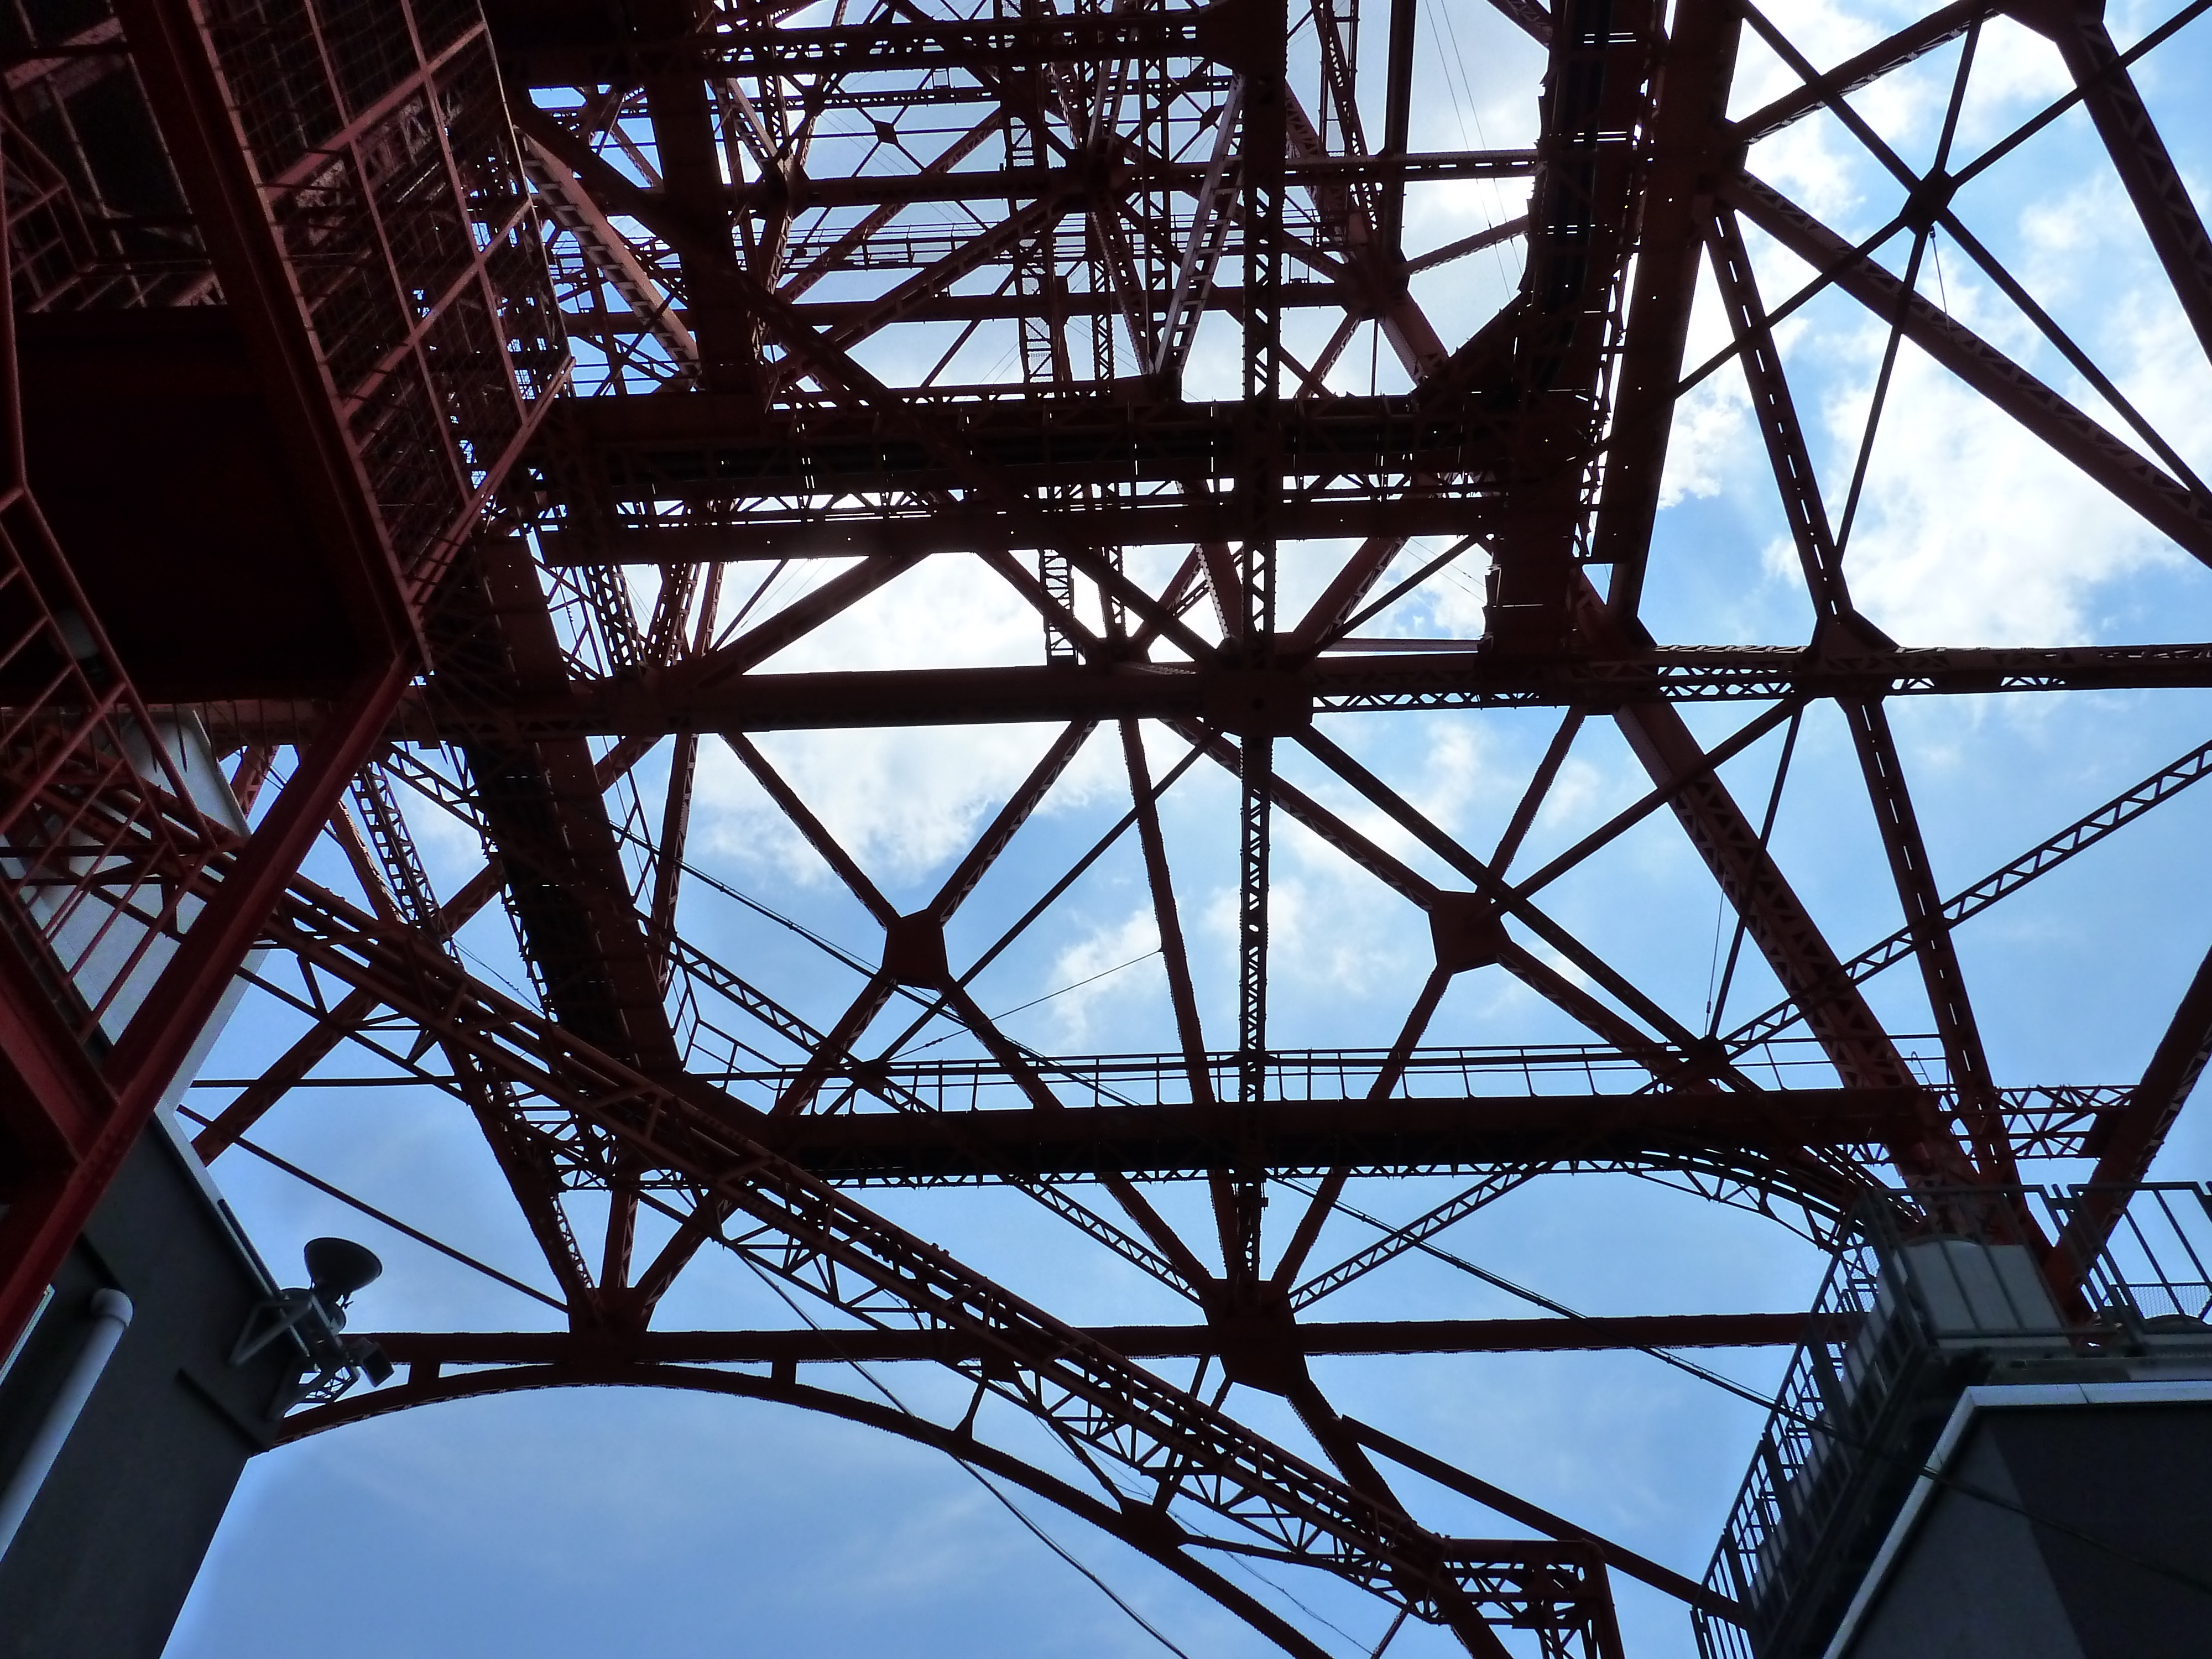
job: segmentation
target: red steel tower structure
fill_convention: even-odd
[[[564,1330],[386,1337],[404,1376],[289,1419],[294,1437],[403,1407],[513,1389],[639,1381],[785,1401],[907,1435],[1066,1505],[1304,1655],[1315,1637],[1219,1571],[1232,1551],[1344,1578],[1483,1653],[1618,1654],[1608,1575],[1638,1576],[1724,1621],[1735,1604],[1336,1409],[1312,1380],[1310,1355],[1796,1340],[1802,1320],[1695,1313],[1533,1335],[1492,1321],[1327,1322],[1320,1304],[1523,1184],[1597,1170],[1645,1173],[1826,1236],[1865,1201],[2033,1247],[2063,1302],[2077,1260],[2005,1194],[2048,1168],[2141,1181],[2212,1048],[2212,958],[2130,1078],[2103,1087],[2024,1086],[1994,1072],[1954,930],[2204,776],[2212,745],[2195,749],[1955,892],[1938,884],[1887,708],[1893,698],[2212,686],[2212,646],[1901,646],[1854,605],[1844,556],[1896,363],[1927,361],[2166,544],[2212,564],[2212,498],[2180,451],[1974,232],[1970,192],[2047,130],[2085,120],[2198,351],[2212,350],[2212,246],[2132,76],[2204,0],[2121,50],[2094,7],[1955,0],[1834,62],[1748,0],[1498,0],[1446,9],[1540,89],[1524,148],[1415,149],[1417,60],[1435,21],[1413,0],[85,0],[12,13],[0,141],[11,286],[0,524],[0,1340],[19,1329],[122,1156],[175,1088],[235,973],[309,1019],[306,1034],[204,1117],[196,1146],[211,1163],[333,1056],[444,1091],[478,1125],[550,1272]],[[1644,620],[1663,473],[1682,398],[1719,375],[1747,387],[1810,632],[1765,645],[1668,644]],[[1033,763],[905,905],[775,758],[790,733],[975,726],[1034,729]],[[702,914],[693,785],[719,745],[880,933],[841,1001],[723,948]],[[1103,859],[1138,872],[1162,991],[1158,1054],[1051,1053],[1010,1036],[970,988]],[[1316,1050],[1270,1023],[1271,860],[1286,831],[1341,860],[1421,957],[1418,991],[1364,1046]],[[1545,895],[1606,865],[1641,825],[1674,821],[1719,890],[1745,975],[1771,975],[1775,1006],[1732,1024],[1577,934]],[[1187,1317],[1104,1328],[1068,1320],[872,1205],[870,1188],[1012,1189]],[[1807,712],[1838,719],[1903,922],[1855,956],[1827,934],[1772,847],[1775,805]],[[1405,716],[1553,710],[1549,743],[1486,845],[1452,829],[1387,752]],[[1784,363],[1795,318],[1846,301],[1887,341],[1854,474],[1823,477]],[[1762,176],[1761,155],[1808,126],[1875,163],[1894,198],[1873,233],[1843,234]],[[664,1331],[655,1309],[701,1253],[732,1253],[824,1322],[776,1330]],[[2057,55],[2067,85],[2023,126],[1971,146],[1959,135],[1981,44],[2002,31]],[[1022,661],[902,609],[933,562],[978,569],[1035,616]],[[1118,792],[1115,821],[1034,890],[1006,888],[1006,857],[1082,764]],[[939,1423],[798,1379],[802,1363],[932,1362],[973,1385],[966,1416]],[[1177,783],[1220,775],[1229,949],[1203,946]],[[1613,730],[1645,785],[1536,859],[1578,750]],[[1440,1030],[1437,1012],[1466,977],[1515,981],[1578,1043]],[[1487,1502],[1543,1540],[1449,1538],[1422,1523],[1392,1465]],[[1932,157],[1909,157],[1863,109],[1884,87],[1935,69],[1948,107]],[[1344,1249],[1352,1198],[1399,1176],[1444,1175],[1455,1194]],[[1419,246],[1420,203],[1474,181],[1527,200],[1485,229]],[[2000,338],[1928,291],[1946,254],[2027,319]],[[860,614],[911,621],[889,666],[806,654]],[[482,842],[481,872],[439,892],[416,846],[433,817]],[[503,908],[527,984],[495,983],[456,937]],[[1480,629],[1389,620],[1477,570]],[[1468,260],[1507,261],[1500,304],[1447,331]],[[1250,1425],[1250,1398],[1284,1401],[1311,1443],[1293,1449]],[[1908,965],[1922,994],[1902,1024],[1863,988]],[[1737,66],[1756,54],[1787,89],[1747,106]],[[1765,803],[1729,766],[1781,747]],[[1724,320],[1717,350],[1689,349],[1701,291]],[[1760,1059],[1788,1041],[1808,1063],[1789,1087]],[[1721,736],[1684,712],[1741,704]]]

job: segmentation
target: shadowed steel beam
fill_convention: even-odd
[[[1338,1480],[983,1277],[942,1250],[878,1218],[752,1138],[720,1104],[652,1080],[441,962],[397,957],[356,911],[306,883],[295,881],[276,929],[277,942],[339,978],[386,992],[403,1011],[467,1044],[483,1059],[621,1142],[653,1165],[681,1172],[708,1201],[744,1217],[748,1232],[723,1241],[753,1266],[849,1313],[879,1307],[923,1329],[942,1328],[975,1337],[987,1352],[977,1381],[988,1394],[995,1387],[1088,1455],[1140,1475],[1185,1451],[1202,1450],[1209,1476],[1204,1488],[1182,1488],[1182,1524],[1216,1527],[1333,1574],[1434,1621],[1468,1597],[1488,1617],[1510,1617],[1521,1602],[1526,1553],[1445,1541],[1364,1501]]]
[[[1995,0],[1954,0],[1950,3],[1852,57],[1813,81],[1781,95],[1733,124],[1731,135],[1737,143],[1749,144],[1824,108],[1831,99],[1843,96],[1887,75],[1964,34],[1977,21],[1996,15],[2001,9]]]
[[[1467,642],[1441,642],[1446,648],[1333,654],[1263,675],[1217,664],[1122,663],[1072,672],[1048,665],[775,673],[748,672],[748,665],[781,645],[766,640],[736,654],[712,653],[635,680],[581,680],[555,694],[459,706],[431,695],[403,700],[387,731],[393,738],[423,743],[465,738],[480,731],[530,736],[664,737],[681,732],[715,732],[1119,720],[1246,720],[1256,706],[1288,729],[1314,715],[1431,709],[1552,707],[1606,712],[1628,704],[2064,691],[2189,690],[2212,687],[2212,644],[2100,647],[1915,648],[1814,653],[1797,647],[1674,647],[1535,660],[1491,654]],[[269,699],[204,705],[198,709],[219,740],[290,742],[313,730],[325,711],[314,701]],[[847,574],[882,579],[872,559]]]
[[[587,259],[606,276],[610,285],[629,304],[635,325],[659,338],[679,368],[696,374],[699,360],[698,343],[669,295],[563,163],[540,145],[525,138],[522,151],[525,167],[549,216],[575,239]]]
[[[2053,4],[2021,7],[2022,19],[2055,40],[2183,311],[2207,355],[2212,355],[2212,240],[2100,15]]]
[[[709,76],[866,76],[882,72],[963,70],[996,76],[1020,70],[1125,58],[1201,60],[1238,70],[1264,51],[1269,28],[1281,29],[1280,5],[1267,0],[1219,0],[1205,6],[1127,11],[1019,14],[965,20],[907,14],[824,26],[763,27],[740,11],[720,15],[701,28],[687,19],[672,27],[625,28],[580,8],[544,15],[522,0],[495,0],[486,14],[506,47],[503,59],[521,85],[559,87],[656,72]]]
[[[1870,1088],[1696,1093],[1519,1095],[1267,1101],[1248,1149],[1273,1176],[1350,1167],[1363,1174],[1444,1170],[1568,1158],[1706,1161],[1736,1148],[1753,1156],[1812,1146],[1875,1146],[1911,1124],[1934,1091]],[[1231,1162],[1246,1138],[1236,1104],[1158,1104],[950,1111],[810,1114],[757,1127],[763,1139],[821,1176],[842,1182],[899,1182],[1004,1176],[1092,1176],[1109,1171],[1150,1178],[1198,1176]]]
[[[1712,188],[1707,174],[1723,121],[1741,21],[1729,0],[1683,0],[1676,8],[1671,36],[1661,50],[1650,165],[1645,179],[1635,285],[1629,303],[1611,426],[1612,448],[1599,500],[1591,557],[1613,567],[1607,603],[1617,617],[1631,620],[1638,612],[1684,356],[1700,248],[1698,200]]]

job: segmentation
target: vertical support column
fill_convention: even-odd
[[[1277,527],[1283,476],[1280,425],[1282,246],[1286,115],[1287,8],[1278,0],[1252,38],[1252,56],[1242,65],[1243,270],[1243,446],[1237,482],[1238,516],[1245,538],[1239,565],[1242,667],[1255,673],[1273,666],[1276,617]],[[1259,1231],[1264,1191],[1256,1154],[1257,1114],[1266,1087],[1269,874],[1273,784],[1273,738],[1256,728],[1243,734],[1240,761],[1240,831],[1238,1097],[1243,1128],[1235,1186],[1235,1249],[1227,1264],[1231,1284],[1258,1284]]]
[[[1704,219],[1710,212],[1711,156],[1723,121],[1741,27],[1741,14],[1722,0],[1681,0],[1662,52],[1632,294],[1624,335],[1610,433],[1612,447],[1602,483],[1591,552],[1592,562],[1612,566],[1608,605],[1617,621],[1630,623],[1637,615],[1656,516],[1697,278]]]
[[[669,54],[667,64],[644,76],[645,91],[669,210],[684,220],[689,234],[678,252],[686,285],[691,329],[698,344],[702,380],[708,390],[752,394],[759,388],[758,322],[744,301],[727,186],[724,179],[717,116],[700,64],[681,52]],[[658,41],[680,39],[700,27],[703,9],[689,0],[653,0],[636,8],[640,33]]]
[[[1382,160],[1401,164],[1409,143],[1413,64],[1417,32],[1417,0],[1391,0],[1386,78]],[[1378,259],[1396,286],[1402,286],[1404,258],[1402,231],[1405,185],[1402,166],[1390,166],[1376,186]]]
[[[1500,652],[1546,655],[1566,647],[1594,479],[1592,458],[1607,394],[1607,360],[1614,349],[1630,240],[1637,229],[1638,171],[1644,155],[1658,9],[1643,0],[1560,0],[1550,25],[1551,57],[1540,102],[1540,166],[1529,212],[1528,264],[1518,306],[1515,370],[1519,399],[1504,475],[1507,501],[1494,539],[1486,616],[1486,633]]]

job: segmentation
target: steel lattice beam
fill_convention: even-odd
[[[30,42],[6,76],[15,292],[56,338],[80,306],[133,312],[124,332],[231,318],[271,415],[263,447],[321,526],[320,559],[358,658],[179,672],[133,704],[85,590],[63,591],[102,548],[52,547],[23,487],[14,398],[0,530],[45,607],[21,663],[0,653],[0,835],[24,896],[0,921],[0,1146],[40,1172],[5,1191],[1,1337],[257,934],[297,965],[307,989],[263,992],[312,1027],[206,1122],[211,1158],[323,1074],[331,1055],[444,1089],[473,1115],[574,1328],[565,1335],[402,1333],[387,1340],[411,1372],[286,1433],[510,1388],[639,1382],[796,1403],[937,1446],[1092,1519],[1288,1650],[1310,1636],[1229,1585],[1206,1551],[1255,1552],[1336,1575],[1496,1656],[1495,1624],[1533,1632],[1545,1659],[1618,1659],[1608,1570],[1727,1620],[1741,1609],[1343,1414],[1308,1358],[1795,1340],[1790,1316],[1319,1323],[1304,1315],[1547,1175],[1627,1170],[1774,1213],[1820,1235],[1871,1188],[2008,1179],[2021,1159],[2095,1157],[2100,1180],[2139,1178],[2212,1049],[2201,970],[2133,1085],[2021,1087],[1997,1075],[1954,932],[2212,771],[2211,745],[1954,891],[1938,879],[1938,796],[1909,778],[1887,700],[2212,689],[2212,644],[1901,648],[1867,623],[1850,591],[1852,536],[1899,355],[1908,347],[2039,441],[2124,515],[2212,565],[2212,499],[2171,441],[1974,234],[1960,190],[2071,108],[2198,343],[2212,350],[2212,245],[2133,76],[2201,5],[2123,49],[2064,6],[1935,5],[1838,64],[1818,64],[1757,8],[1686,0],[1492,0],[1496,16],[1459,18],[1537,80],[1534,141],[1509,149],[1424,147],[1417,73],[1435,23],[1413,0],[870,0],[799,21],[752,0],[493,1],[410,23],[386,73],[303,11],[301,59],[352,78],[308,108],[264,83],[209,0],[118,0],[118,24]],[[1816,626],[1810,640],[1724,647],[1656,641],[1653,554],[1681,397],[1713,374],[1741,378]],[[1042,725],[1032,765],[980,813],[919,904],[791,756],[799,733]],[[1072,890],[1116,854],[1158,929],[1159,1028],[1125,1055],[1064,1054],[1023,1042],[1023,1000],[981,975],[1074,911]],[[1191,1322],[1097,1328],[1014,1297],[849,1190],[1003,1182]],[[1411,942],[1413,964],[1368,1048],[1286,1048],[1280,902],[1287,831]],[[732,753],[762,810],[851,899],[827,978],[785,969],[702,921],[710,901],[806,930],[721,878],[694,811]],[[1849,957],[1814,915],[1829,902],[1773,832],[1816,702],[1833,702],[1851,742],[1842,773],[1873,807],[1872,865],[1889,877]],[[113,909],[182,935],[110,1054],[87,1047],[98,1018],[41,906],[54,868],[132,871]],[[1693,986],[1618,951],[1632,836],[1672,819],[1735,932],[1701,1023]],[[1476,843],[1393,747],[1496,708],[1565,711],[1494,846]],[[1824,490],[1785,324],[1832,292],[1889,331],[1855,471]],[[246,748],[241,782],[296,755],[291,781],[241,847],[111,734],[67,750],[52,739],[119,720]],[[1905,199],[1854,243],[1759,179],[1762,143],[1818,114]],[[187,220],[108,199],[77,130],[71,88],[118,82],[127,46]],[[1978,158],[1951,155],[1984,33],[2027,23],[2056,44],[2072,89]],[[834,1316],[818,1331],[652,1332],[653,1310],[701,1251],[721,1249]],[[1950,120],[1924,172],[1906,165],[1854,106],[1862,90],[1957,43]],[[1921,281],[1923,255],[1955,245],[2115,419],[1977,331]],[[805,1386],[793,1368],[888,1360],[953,1367],[975,1402],[957,1425]],[[1510,981],[1589,1035],[1554,1051],[1453,1048],[1454,987]],[[950,568],[995,586],[1042,655],[981,654],[908,597]],[[1538,1529],[1522,1547],[1445,1538],[1392,1485],[1408,1468]],[[464,969],[453,928],[495,896],[538,1001],[499,996]],[[1519,270],[1468,338],[1444,338],[1421,299],[1478,252]],[[1045,846],[1039,817],[1090,788],[1097,761],[1128,811],[1080,856]],[[1197,760],[1236,806],[1231,879],[1165,796]],[[427,814],[484,845],[486,867],[441,906],[411,842]],[[1440,187],[1499,191],[1495,222],[1408,247]],[[1366,1183],[1416,1173],[1462,1178],[1346,1241]],[[1224,1406],[1231,1384],[1291,1408],[1325,1463],[1281,1449]],[[1731,122],[1745,26],[1798,83]],[[1594,814],[1572,778],[1608,729],[1626,741],[1626,793]],[[373,916],[292,877],[326,824]],[[1904,1035],[1866,984],[1910,960],[1932,1036]],[[1685,354],[1707,255],[1730,344],[1693,368]],[[1729,1012],[1746,946],[1784,999],[1747,1023]],[[1482,565],[1480,624],[1456,632],[1420,619]],[[1067,1478],[992,1443],[995,1426],[1042,1427]],[[1163,1383],[1139,1359],[1218,1365],[1223,1396]],[[96,665],[38,702],[38,650]],[[1764,270],[1773,246],[1813,268],[1788,300]],[[1206,1183],[1194,1230],[1151,1182]],[[1209,961],[1200,905],[1233,913],[1234,945]],[[1763,819],[1745,781],[1779,742]]]

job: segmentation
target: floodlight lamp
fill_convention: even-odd
[[[343,1306],[354,1293],[380,1277],[383,1264],[374,1253],[357,1243],[337,1237],[320,1237],[309,1241],[302,1252],[315,1297],[333,1311]]]

